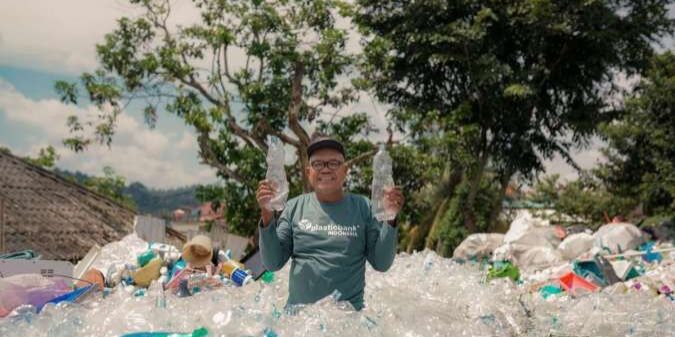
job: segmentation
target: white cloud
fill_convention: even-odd
[[[197,140],[195,136],[191,133],[189,132],[184,132],[182,138],[176,143],[176,147],[179,149],[184,150],[192,150],[196,151],[197,149]]]
[[[53,72],[78,74],[96,68],[97,63],[95,49],[95,45],[102,42],[105,34],[111,32],[116,26],[116,20],[122,16],[135,17],[139,15],[139,9],[122,0],[80,0],[58,1],[25,0],[20,2],[14,1],[0,1],[0,10],[3,16],[0,22],[0,64]],[[184,25],[194,21],[196,14],[191,3],[187,1],[172,2],[174,12],[171,23]]]
[[[68,130],[65,122],[68,115],[72,113],[72,108],[64,105],[56,99],[48,99],[37,101],[32,101],[19,92],[9,83],[0,79],[0,109],[4,110],[7,118],[13,121],[31,125],[39,125],[50,126],[43,130],[49,138],[54,138],[66,134]],[[83,114],[88,114],[89,112],[81,109]]]
[[[61,156],[57,164],[61,168],[81,171],[89,174],[100,175],[104,166],[110,166],[129,181],[138,181],[153,187],[174,187],[200,183],[209,183],[215,181],[215,170],[199,164],[196,154],[196,147],[187,145],[195,137],[185,130],[181,138],[171,137],[157,129],[151,130],[127,114],[120,114],[117,132],[111,148],[97,144],[82,153],[74,153],[60,144],[69,133],[65,123],[67,116],[72,114],[83,115],[92,114],[96,111],[93,107],[83,108],[65,105],[54,99],[31,100],[15,90],[11,85],[0,79],[0,112],[4,114],[9,122],[28,127],[32,130],[32,138],[25,142],[26,148],[11,149],[21,155],[36,155],[39,149],[51,144]]]

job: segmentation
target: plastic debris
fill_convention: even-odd
[[[28,249],[29,250],[24,250],[16,252],[8,253],[4,254],[0,254],[0,260],[7,259],[27,259],[29,260],[34,259],[38,259],[41,257],[32,250]]]
[[[58,304],[63,302],[67,302],[72,303],[76,301],[92,291],[96,285],[90,285],[80,288],[79,288],[52,299],[45,303]],[[39,311],[41,310],[42,306],[38,306],[35,308]]]
[[[381,273],[366,267],[365,309],[358,312],[338,299],[330,297],[316,303],[285,309],[287,295],[289,266],[275,273],[270,283],[251,281],[247,287],[239,287],[224,274],[211,276],[187,266],[178,269],[177,286],[164,291],[164,306],[157,304],[161,286],[159,279],[151,283],[144,296],[134,297],[137,286],[118,284],[87,296],[77,303],[46,304],[39,314],[32,305],[22,305],[13,309],[0,323],[0,336],[128,336],[168,336],[175,331],[178,336],[191,336],[200,327],[216,335],[239,336],[462,336],[668,336],[675,327],[672,291],[675,278],[675,265],[669,254],[664,254],[661,262],[644,263],[640,255],[624,258],[643,275],[602,288],[586,289],[581,285],[585,280],[577,274],[568,280],[572,265],[568,260],[537,271],[519,270],[518,283],[499,276],[485,283],[488,273],[510,266],[517,267],[514,263],[493,262],[490,268],[482,268],[480,263],[459,263],[455,260],[442,258],[431,251],[398,254],[389,272]],[[136,238],[126,238],[121,241],[131,245],[126,247],[118,242],[105,247],[100,258],[116,266],[110,269],[131,275],[137,256],[147,250],[148,243],[139,244]],[[166,264],[168,276],[180,261]],[[668,244],[656,243],[654,250],[670,249]],[[186,293],[192,292],[191,296],[179,297],[181,282]],[[207,287],[209,281],[218,282],[218,287]],[[618,257],[610,266],[615,270]]]
[[[458,258],[467,260],[474,259],[480,259],[484,257],[490,257],[495,249],[501,245],[504,239],[504,235],[495,233],[476,233],[468,236],[453,252],[453,258]]]
[[[566,291],[574,296],[579,296],[583,294],[597,290],[598,286],[588,281],[576,274],[572,272],[570,272],[559,279],[562,288]]]
[[[273,272],[269,271],[265,271],[260,278],[264,283],[268,283],[268,284],[273,282],[275,277]]]
[[[595,284],[604,285],[608,284],[600,267],[594,260],[589,260],[587,261],[575,261],[573,265],[574,274],[575,273],[582,277],[586,279],[591,279]]]
[[[184,261],[194,267],[200,267],[205,266],[211,263],[213,256],[213,248],[211,239],[204,235],[198,235],[194,237],[184,246],[182,256]]]
[[[156,256],[153,250],[149,249],[138,256],[137,261],[139,267],[143,267],[149,262],[156,257]]]
[[[577,258],[581,255],[590,250],[593,246],[594,240],[593,236],[587,233],[583,232],[581,233],[571,234],[562,241],[558,247],[558,249],[561,253],[564,258],[570,260]]]
[[[546,285],[541,288],[540,287],[539,294],[543,297],[541,298],[547,299],[552,296],[560,294],[563,292],[563,289],[556,285]]]
[[[618,260],[611,262],[616,274],[621,280],[626,281],[636,277],[641,276],[634,267],[633,263],[629,261],[625,260]]]
[[[59,278],[47,278],[37,274],[20,274],[2,278],[0,278],[0,317],[5,317],[13,310],[22,305],[30,305],[36,308],[40,308],[51,300],[68,293],[72,291],[67,280]]]
[[[587,279],[591,280],[596,284],[606,286],[622,281],[615,271],[612,264],[601,256],[595,256],[594,260],[576,261],[573,264],[573,268],[574,272]]]
[[[551,266],[556,265],[563,261],[563,257],[557,248],[560,243],[558,232],[555,227],[549,226],[547,222],[533,217],[528,212],[520,215],[512,222],[510,227],[504,237],[504,244],[496,249],[493,254],[493,260],[510,260],[522,270],[534,271],[544,269]]]
[[[135,284],[142,287],[148,287],[152,281],[158,279],[160,275],[160,270],[162,266],[162,259],[156,258],[149,262],[143,267],[139,269],[134,273],[132,277]]]
[[[636,248],[644,242],[644,238],[639,228],[632,224],[628,223],[612,223],[601,226],[594,234],[595,244],[597,248],[603,248],[609,250],[610,253],[619,253]]]
[[[143,332],[131,333],[120,336],[122,337],[203,337],[208,336],[208,330],[204,328],[199,328],[190,333],[161,332]]]
[[[658,252],[653,252],[655,243],[653,242],[646,242],[639,247],[642,252],[643,250],[646,254],[642,255],[642,259],[646,262],[650,263],[655,262],[661,262],[663,258],[663,256]]]
[[[518,267],[514,266],[510,262],[506,261],[507,262],[496,262],[491,266],[489,267],[488,272],[488,280],[496,278],[500,278],[507,277],[513,280],[513,281],[517,281],[520,277],[520,273]]]

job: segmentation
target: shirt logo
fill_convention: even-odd
[[[306,219],[303,219],[298,222],[298,226],[301,227],[299,228],[305,231],[309,231],[310,230],[312,225],[310,221]]]
[[[325,232],[328,236],[343,237],[358,237],[358,227],[355,225],[347,226],[335,224],[324,224],[326,225],[313,224],[310,220],[306,219],[301,219],[297,224],[300,229],[304,231],[317,232]]]

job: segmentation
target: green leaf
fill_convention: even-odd
[[[530,87],[526,85],[520,84],[511,84],[504,89],[504,95],[507,97],[521,98],[526,98],[532,95],[533,93]]]

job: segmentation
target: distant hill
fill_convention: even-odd
[[[139,182],[133,182],[125,187],[124,194],[129,195],[136,204],[138,212],[142,214],[151,214],[157,216],[170,216],[172,211],[180,207],[191,207],[201,205],[196,196],[196,185],[172,189],[155,189],[149,188]],[[83,184],[90,176],[81,172],[72,172],[55,168],[54,172],[68,179],[72,179],[79,183]]]
[[[179,207],[192,206],[197,206],[201,203],[196,199],[196,185],[172,189],[150,189],[138,182],[134,182],[125,188],[125,194],[129,194],[135,202],[140,213],[149,213],[157,216],[170,215],[172,211]]]

